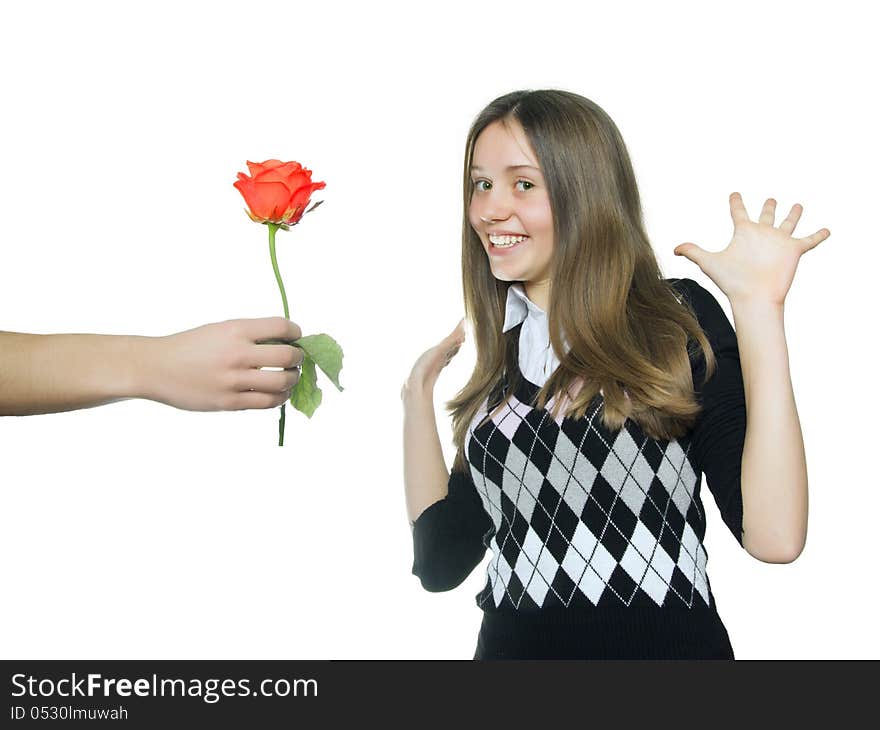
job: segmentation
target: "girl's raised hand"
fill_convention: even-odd
[[[464,318],[459,322],[454,330],[437,345],[427,350],[418,358],[401,390],[401,400],[405,399],[407,393],[417,391],[432,391],[441,371],[458,352],[465,339]]]
[[[805,238],[795,238],[792,234],[803,210],[801,204],[795,204],[788,215],[778,227],[774,227],[776,201],[770,197],[765,203],[758,221],[753,221],[749,218],[739,192],[730,195],[730,208],[735,230],[731,241],[723,251],[709,252],[691,242],[679,244],[674,250],[675,255],[683,255],[698,265],[729,299],[769,302],[781,306],[791,286],[798,262],[802,255],[830,236],[830,232],[826,227]]]

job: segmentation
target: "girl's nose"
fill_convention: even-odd
[[[487,223],[491,223],[505,220],[510,217],[511,212],[510,205],[494,204],[490,206],[486,206],[480,216],[483,221]]]
[[[487,224],[508,219],[511,215],[513,208],[513,203],[509,197],[502,191],[489,191],[479,202],[478,212],[481,219]]]

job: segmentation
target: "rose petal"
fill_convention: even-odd
[[[296,214],[291,218],[291,222],[298,222],[304,213],[308,205],[310,197],[314,191],[325,187],[325,182],[318,182],[316,183],[310,183],[297,189],[293,194],[287,206],[287,210],[297,209]]]
[[[281,182],[287,184],[288,176],[280,172],[280,168],[263,170],[254,177],[255,180],[261,182]]]
[[[271,159],[260,163],[256,163],[248,161],[247,164],[252,176],[256,177],[261,172],[268,169],[273,169],[283,164],[280,160]]]
[[[303,169],[301,163],[294,161],[284,162],[280,167],[274,168],[281,174],[289,176]]]
[[[292,162],[290,163],[285,163],[281,166],[271,169],[265,169],[256,175],[255,179],[261,181],[277,181],[284,182],[292,193],[302,183],[298,182],[290,182],[293,180],[308,182],[308,176],[302,176],[300,163]]]
[[[293,194],[298,190],[311,184],[311,180],[310,173],[304,170],[299,170],[287,177],[286,181],[285,181],[291,194]]]
[[[233,184],[240,192],[254,215],[261,219],[276,222],[280,220],[279,211],[286,210],[289,197],[289,193],[285,185],[280,182],[256,182],[252,180],[240,180]]]
[[[247,166],[252,177],[254,177],[264,169],[261,163],[255,163],[247,160]]]

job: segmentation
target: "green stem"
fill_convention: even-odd
[[[277,262],[275,244],[275,235],[279,225],[268,222],[270,253],[273,269],[281,294],[285,318],[289,320],[289,308],[283,282],[281,278]],[[281,410],[279,422],[279,446],[283,446],[284,440],[285,418],[285,411],[286,403],[281,405]]]
[[[284,437],[285,421],[285,409],[286,403],[281,405],[281,410],[279,422],[279,446],[283,446]]]
[[[274,273],[281,293],[284,310],[284,314],[285,318],[289,319],[289,309],[284,286],[278,269],[275,246],[275,235],[279,225],[268,222],[269,232],[270,254]]]

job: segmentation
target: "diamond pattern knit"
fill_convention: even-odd
[[[707,572],[708,555],[703,542],[707,525],[699,490],[703,472],[727,526],[742,545],[742,507],[740,469],[745,429],[745,401],[735,333],[717,301],[708,291],[690,279],[668,280],[692,306],[717,358],[717,371],[701,390],[705,363],[701,355],[692,362],[695,390],[704,409],[689,434],[671,441],[650,439],[631,418],[614,434],[601,423],[602,396],[598,393],[582,419],[551,418],[552,401],[541,411],[531,405],[540,386],[523,379],[508,397],[504,410],[479,427],[489,405],[484,403],[467,434],[465,444],[468,473],[451,473],[447,497],[429,506],[414,523],[414,572],[427,590],[448,590],[460,584],[490,550],[485,586],[475,598],[484,615],[476,658],[692,658],[711,657],[734,658],[725,629],[718,615]]]

